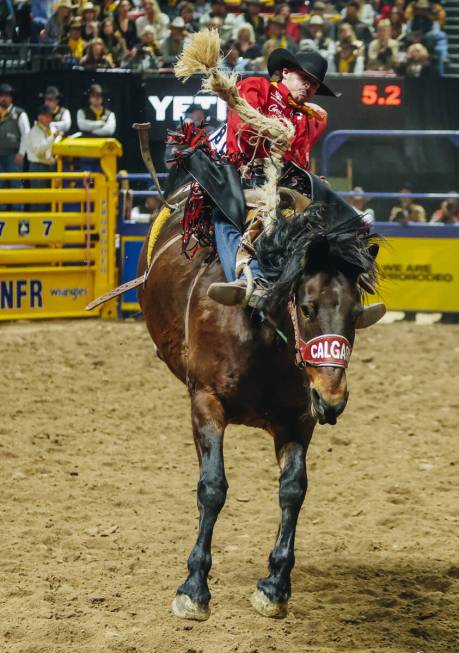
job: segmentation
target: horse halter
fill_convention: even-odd
[[[317,367],[330,367],[347,368],[352,351],[352,346],[348,339],[341,335],[337,334],[324,334],[305,341],[300,336],[297,311],[295,297],[292,296],[288,304],[288,310],[291,318],[294,331],[295,343],[295,362],[298,367],[305,368],[307,365]]]

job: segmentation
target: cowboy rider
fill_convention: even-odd
[[[295,134],[290,147],[283,155],[284,170],[293,170],[298,177],[310,169],[310,151],[327,126],[327,111],[309,101],[315,94],[338,97],[324,82],[327,66],[326,60],[317,52],[301,53],[294,55],[281,47],[271,53],[267,65],[271,81],[261,77],[249,77],[237,83],[239,94],[252,106],[265,115],[286,117],[295,126]],[[218,208],[214,211],[213,220],[217,249],[227,282],[211,284],[208,291],[209,296],[219,303],[230,305],[242,303],[245,297],[247,282],[244,276],[236,280],[236,256],[242,236],[241,232]],[[230,109],[228,115],[226,138],[226,152],[242,174],[242,184],[246,187],[262,184],[264,180],[262,171],[263,159],[270,156],[270,139],[254,139],[253,130],[242,122],[235,112]],[[264,278],[257,261],[253,259],[249,265],[257,289],[263,294]]]

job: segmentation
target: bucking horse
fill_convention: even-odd
[[[263,429],[271,435],[280,471],[279,482],[280,523],[275,545],[270,554],[268,576],[259,580],[251,603],[260,614],[270,617],[285,617],[291,592],[291,572],[294,565],[295,530],[307,488],[306,454],[316,424],[335,424],[348,400],[346,370],[354,343],[356,330],[374,324],[384,313],[383,305],[365,305],[361,282],[362,277],[377,279],[376,256],[379,247],[363,228],[361,219],[354,214],[342,217],[327,204],[313,202],[303,210],[287,217],[279,211],[273,227],[256,240],[256,255],[270,285],[261,311],[241,306],[223,306],[210,299],[206,291],[213,282],[225,281],[221,265],[208,247],[202,247],[192,259],[182,254],[182,221],[190,185],[185,185],[171,191],[166,199],[172,210],[154,240],[148,235],[140,258],[139,273],[146,278],[139,292],[139,301],[158,356],[188,388],[191,405],[191,422],[200,471],[197,487],[197,502],[200,516],[197,538],[188,560],[188,577],[178,589],[172,607],[175,616],[202,621],[210,616],[208,577],[212,562],[211,551],[212,534],[217,518],[225,503],[228,485],[225,473],[223,445],[227,424],[242,424]]]

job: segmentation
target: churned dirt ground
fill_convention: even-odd
[[[195,486],[198,472],[189,424],[186,390],[154,355],[152,344],[142,322],[111,323],[92,321],[2,324],[0,346],[2,377],[0,433],[0,651],[8,653],[273,653],[443,653],[459,651],[457,624],[459,573],[456,544],[459,507],[453,488],[458,476],[457,446],[459,326],[402,324],[380,325],[360,334],[349,370],[350,402],[337,426],[317,427],[309,454],[309,493],[300,519],[290,612],[285,621],[270,621],[255,614],[248,601],[257,579],[265,574],[267,556],[275,538],[277,523],[277,470],[269,436],[245,427],[229,428],[226,439],[226,466],[230,487],[228,500],[216,527],[211,578],[213,616],[203,624],[173,619],[169,605],[186,572],[186,559],[194,540],[197,518]]]

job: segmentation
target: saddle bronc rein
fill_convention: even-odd
[[[169,203],[163,194],[151,156],[149,149],[149,137],[150,123],[134,123],[133,127],[138,131],[141,152],[144,163],[153,180],[163,205],[162,209],[155,220],[150,232],[148,244],[147,257],[148,266],[144,274],[128,282],[122,284],[116,288],[90,302],[84,309],[89,311],[114,298],[123,294],[128,291],[145,284],[147,280],[153,264],[152,252],[154,247],[158,240],[162,229],[164,225],[178,206]]]

